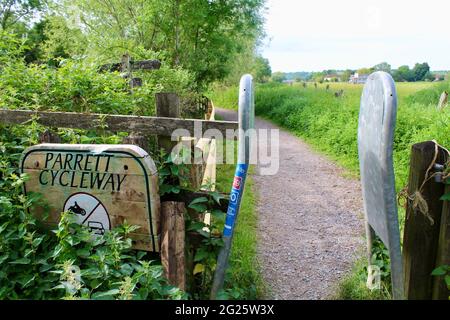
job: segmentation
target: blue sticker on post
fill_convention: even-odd
[[[225,237],[230,237],[232,234],[236,218],[237,213],[238,213],[243,191],[248,168],[248,164],[238,164],[236,170],[232,188],[230,195],[230,200],[228,208],[227,213],[224,229],[224,233],[223,233]]]

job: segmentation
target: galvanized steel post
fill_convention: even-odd
[[[244,75],[241,79],[240,83],[239,102],[239,122],[238,161],[232,189],[230,195],[230,201],[226,217],[223,235],[224,245],[219,255],[213,284],[210,297],[212,299],[216,299],[219,291],[223,288],[224,278],[232,245],[232,241],[236,222],[239,212],[250,161],[250,157],[252,129],[254,129],[254,96],[253,79],[251,75]]]

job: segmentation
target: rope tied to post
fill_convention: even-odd
[[[433,218],[429,215],[429,208],[427,203],[422,194],[424,187],[429,180],[433,178],[440,173],[437,172],[431,173],[436,164],[439,154],[439,148],[445,151],[450,157],[450,151],[442,146],[434,140],[432,140],[435,146],[435,150],[433,158],[429,166],[426,171],[424,179],[422,183],[418,189],[410,194],[409,194],[408,190],[408,186],[406,186],[399,192],[398,197],[398,204],[402,206],[406,209],[408,203],[411,205],[415,213],[419,212],[423,214],[429,221],[431,226],[433,226],[435,222]],[[450,171],[449,173],[444,174],[442,178],[444,182],[450,175]],[[409,219],[411,217],[409,215],[405,218]]]

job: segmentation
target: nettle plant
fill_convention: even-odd
[[[102,236],[93,236],[87,228],[76,223],[70,213],[63,213],[60,222],[54,230],[49,230],[27,210],[38,204],[45,209],[45,202],[41,194],[31,193],[24,197],[22,191],[23,185],[28,179],[27,175],[20,174],[18,170],[21,154],[26,147],[38,143],[38,135],[46,129],[32,121],[25,126],[0,127],[0,292],[0,299],[190,299],[208,298],[219,250],[223,244],[220,231],[223,227],[225,212],[213,208],[224,198],[217,192],[208,192],[203,196],[193,200],[188,206],[188,212],[185,216],[188,242],[187,246],[193,249],[193,283],[188,294],[170,285],[164,277],[160,261],[152,261],[149,253],[131,249],[132,243],[128,236],[137,227],[126,224],[114,229]],[[175,164],[176,160],[160,151],[157,158],[161,196],[177,195],[184,191],[193,191],[189,184],[189,171],[188,166]],[[64,143],[118,143],[123,136],[98,135],[89,131],[60,129],[58,132]],[[201,218],[207,211],[211,216],[211,224],[205,224]],[[201,188],[208,190],[213,186],[208,185]],[[225,292],[223,298],[229,297]]]
[[[37,204],[46,208],[41,194],[31,193],[24,197],[22,187],[29,177],[18,173],[18,165],[21,154],[25,147],[36,143],[38,135],[42,128],[33,123],[28,126],[10,128],[0,127],[0,284],[0,299],[180,299],[188,297],[181,290],[169,285],[164,277],[161,265],[156,261],[149,260],[148,253],[131,249],[132,243],[128,236],[136,227],[125,224],[102,236],[93,236],[87,228],[74,222],[73,217],[70,213],[63,213],[57,227],[53,231],[47,228],[29,212],[30,208]]]

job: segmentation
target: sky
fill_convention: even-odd
[[[287,0],[267,0],[266,25],[267,40],[261,51],[264,57],[268,58],[273,71],[293,72],[298,71],[321,71],[327,69],[356,69],[364,67],[371,67],[386,60],[394,68],[404,65],[414,66],[416,62],[428,62],[432,70],[450,70],[450,38],[448,13],[450,12],[450,0],[444,0]]]

